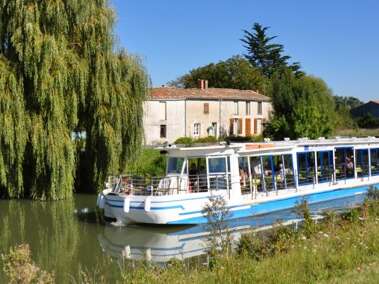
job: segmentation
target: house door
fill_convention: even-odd
[[[245,136],[250,136],[251,134],[251,119],[249,118],[245,118]]]

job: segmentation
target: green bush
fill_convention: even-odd
[[[357,118],[356,122],[360,128],[378,128],[379,126],[379,119],[375,117],[370,113],[367,113],[365,116]]]
[[[251,142],[261,142],[263,141],[263,137],[262,135],[250,136],[232,136],[234,135],[225,137],[225,141],[232,142],[240,143]]]
[[[181,137],[175,140],[174,144],[181,144],[185,145],[190,146],[194,144],[201,143],[214,143],[218,142],[218,139],[214,136],[206,136],[208,137],[203,137],[196,139],[191,138],[193,137]]]
[[[31,252],[30,248],[28,244],[22,244],[12,248],[10,248],[8,253],[1,255],[1,259],[3,267],[3,270],[7,276],[10,283],[55,283],[55,279],[54,274],[43,270],[35,264],[31,257]]]
[[[139,175],[144,176],[164,176],[166,169],[166,160],[165,156],[161,154],[159,150],[154,149],[144,148],[139,154],[135,160],[128,164],[127,169],[127,174]]]
[[[177,139],[176,139],[174,143],[175,144],[191,145],[194,143],[192,138],[190,137],[181,137]]]
[[[218,139],[214,136],[206,136],[208,137],[204,137],[196,139],[192,142],[197,143],[214,143],[218,142]]]

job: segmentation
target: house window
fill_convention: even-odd
[[[204,114],[209,114],[209,103],[204,103]]]
[[[251,112],[250,109],[251,111],[250,106],[250,102],[246,102],[246,116],[249,116]]]
[[[193,136],[197,137],[200,136],[201,127],[200,123],[194,123],[193,134]]]
[[[230,119],[230,128],[229,135],[241,135],[243,132],[242,123],[242,119],[235,118],[231,118],[233,119]]]
[[[217,136],[217,124],[216,122],[212,122],[211,126],[209,126],[207,130],[208,134],[208,136]]]
[[[235,115],[239,115],[238,101],[234,101],[234,113]]]
[[[262,115],[262,102],[258,102],[258,107],[257,111],[258,115]]]
[[[238,135],[241,135],[243,130],[242,129],[242,119],[238,119],[237,126],[237,131]]]
[[[217,136],[217,122],[212,122],[212,126],[213,132],[214,133],[213,136]]]
[[[167,103],[165,102],[160,102],[160,119],[163,120],[167,120]]]
[[[160,125],[160,138],[167,138],[167,126],[165,125]]]

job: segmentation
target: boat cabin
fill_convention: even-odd
[[[113,180],[113,191],[126,194],[143,195],[164,195],[209,192],[223,190],[228,192],[229,197],[245,195],[254,199],[260,196],[283,191],[332,186],[342,182],[365,180],[379,174],[379,139],[372,137],[366,138],[343,138],[310,140],[305,138],[293,141],[288,140],[272,142],[223,144],[189,147],[174,145],[160,149],[167,155],[167,174],[163,177],[147,177],[123,176]]]

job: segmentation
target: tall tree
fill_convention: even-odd
[[[336,108],[337,110],[341,108],[346,108],[350,110],[363,104],[363,102],[357,98],[356,97],[348,96],[334,96]]]
[[[284,137],[297,138],[301,137],[316,138],[323,136],[329,136],[333,131],[335,127],[335,117],[334,100],[330,90],[325,83],[320,79],[308,76],[296,77],[290,69],[286,71],[273,76],[273,109],[274,111],[272,119],[268,124],[266,130],[266,134],[276,139],[283,139]]]
[[[115,52],[112,34],[114,15],[106,0],[89,1],[81,0],[39,1],[35,0],[0,1],[0,120],[2,126],[0,132],[0,195],[4,197],[28,197],[46,199],[60,199],[72,196],[77,163],[77,154],[70,134],[77,128],[86,132],[87,138],[84,158],[87,163],[86,172],[77,173],[89,177],[88,188],[100,189],[107,174],[120,172],[124,168],[129,155],[135,152],[141,140],[142,102],[148,87],[145,72],[138,61],[124,52]]]
[[[270,85],[268,79],[264,77],[260,71],[256,68],[252,67],[248,61],[242,57],[238,56],[235,56],[224,61],[221,61],[217,63],[212,63],[192,70],[188,73],[169,83],[171,85],[187,88],[196,88],[198,85],[198,80],[203,79],[208,80],[210,87],[221,88],[228,88],[246,90],[258,90],[263,93],[268,94]]]
[[[334,96],[335,103],[336,119],[336,128],[339,129],[348,129],[355,128],[358,126],[354,120],[353,119],[351,113],[351,109],[352,109],[359,106],[363,104],[364,103],[357,98],[353,97],[338,96]]]
[[[289,64],[290,56],[284,54],[284,49],[283,45],[271,42],[278,36],[268,36],[267,33],[269,27],[264,27],[258,23],[254,23],[251,30],[244,30],[244,37],[240,40],[244,43],[244,47],[247,49],[247,54],[245,54],[246,59],[251,63],[251,65],[262,70],[263,74],[269,78],[277,71],[284,68],[289,68],[298,76],[303,75],[303,72],[300,71],[300,64],[297,62]]]

